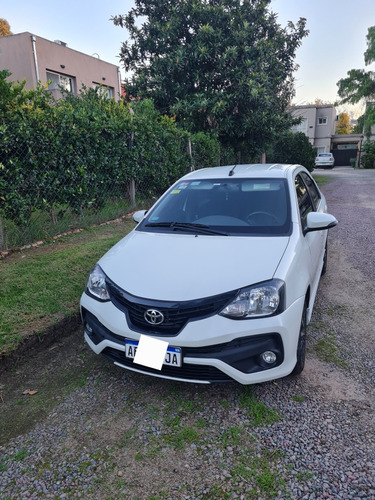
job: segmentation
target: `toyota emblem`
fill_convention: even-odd
[[[164,320],[164,315],[160,311],[153,309],[149,309],[145,312],[144,317],[147,322],[152,325],[160,325]]]

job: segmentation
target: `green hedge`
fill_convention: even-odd
[[[2,112],[0,120],[0,215],[20,225],[27,225],[36,210],[48,211],[52,218],[57,217],[56,210],[66,207],[78,214],[90,207],[97,209],[103,206],[110,197],[120,199],[128,197],[128,186],[131,179],[138,185],[147,188],[146,196],[157,196],[175,179],[186,172],[190,165],[190,158],[187,152],[188,134],[177,127],[172,119],[158,116],[151,101],[141,101],[130,106],[105,97],[98,90],[82,88],[79,98],[68,94],[57,102],[43,86],[31,91],[24,90],[24,84],[7,83],[6,78],[10,74],[4,70],[0,75],[0,108]]]

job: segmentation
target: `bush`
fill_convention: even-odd
[[[375,167],[375,142],[371,141],[367,141],[363,144],[362,151],[363,155],[361,157],[361,165],[366,169],[374,169]]]
[[[144,100],[132,106],[107,98],[97,89],[83,87],[79,97],[66,93],[63,100],[55,101],[43,86],[31,91],[24,90],[23,85],[5,81],[10,72],[2,71],[0,75],[0,108],[3,112],[0,118],[0,215],[20,226],[28,226],[34,211],[46,211],[56,223],[58,215],[68,209],[79,216],[88,208],[100,209],[110,200],[128,198],[128,186],[131,179],[147,190],[146,197],[157,196],[179,177],[187,172],[189,165],[187,150],[188,134],[178,129],[172,119],[160,116],[150,101]]]
[[[198,132],[191,137],[193,161],[193,168],[198,169],[212,167],[219,165],[220,157],[220,144],[217,137],[211,133]]]
[[[267,152],[267,161],[275,163],[300,164],[307,168],[310,172],[314,170],[316,153],[309,141],[306,135],[301,132],[293,133],[289,131],[282,134],[280,136],[273,144]]]
[[[130,105],[113,99],[107,99],[99,89],[81,88],[80,97],[65,93],[63,99],[55,101],[45,87],[25,91],[24,84],[8,83],[9,72],[0,70],[0,217],[3,221],[4,232],[11,228],[12,238],[5,238],[0,233],[0,247],[8,247],[8,241],[17,241],[19,245],[32,242],[36,218],[43,222],[43,228],[37,228],[38,239],[57,234],[49,225],[47,230],[45,223],[48,218],[56,228],[63,219],[67,229],[83,225],[109,207],[116,217],[128,212],[135,199],[133,186],[137,201],[158,197],[173,182],[189,170],[190,158],[187,151],[188,134],[177,127],[173,119],[160,115],[155,109],[152,101],[144,100]],[[211,148],[206,145],[201,148],[206,148],[206,159]],[[12,236],[18,231],[22,237]]]

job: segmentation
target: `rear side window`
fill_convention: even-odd
[[[310,176],[303,172],[301,172],[301,176],[306,187],[311,197],[315,207],[315,209],[317,209],[320,201],[320,194],[314,182]]]

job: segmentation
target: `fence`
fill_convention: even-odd
[[[140,132],[117,138],[119,145],[95,146],[95,139],[87,137],[85,147],[81,144],[74,147],[67,141],[57,147],[55,142],[46,145],[37,141],[27,145],[21,140],[1,144],[0,157],[0,251],[5,251],[40,241],[47,241],[59,234],[97,224],[120,217],[136,209],[147,209],[172,183],[191,169],[220,164],[218,144],[203,134],[192,143],[188,135],[164,130],[162,138]],[[212,151],[208,149],[207,141],[211,141]]]
[[[177,179],[191,169],[217,165],[221,162],[232,163],[234,155],[230,148],[222,149],[216,136],[200,132],[192,136],[177,126],[173,119],[159,115],[151,101],[146,99],[130,104],[106,98],[95,90],[83,88],[79,97],[68,94],[58,102],[42,87],[26,91],[23,86],[6,81],[7,73],[0,72],[0,252],[50,238],[58,234],[117,218],[137,208],[148,208],[154,199],[158,197]]]
[[[137,208],[148,208],[155,199],[175,180],[189,170],[192,160],[187,151],[187,141],[174,138],[177,143],[171,148],[175,154],[174,169],[168,168],[171,159],[165,157],[167,147],[158,147],[160,156],[151,163],[144,158],[138,156],[129,146],[122,154],[123,158],[97,158],[94,151],[91,156],[74,154],[74,162],[71,155],[63,157],[57,153],[49,155],[48,169],[44,165],[39,151],[22,148],[12,148],[11,154],[0,152],[0,163],[3,185],[7,183],[7,192],[0,192],[3,209],[0,218],[0,251],[7,250],[29,244],[41,240],[48,240],[58,234],[117,218]]]

